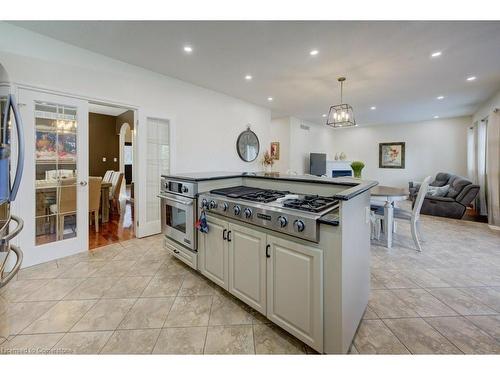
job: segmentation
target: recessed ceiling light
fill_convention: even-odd
[[[471,76],[466,79],[468,81],[472,81],[476,80],[476,76]]]
[[[194,50],[193,49],[191,46],[187,45],[183,47],[183,48],[186,53],[190,53]]]
[[[313,56],[317,55],[319,52],[319,51],[315,49],[310,51],[310,55]]]
[[[324,118],[328,116],[326,114],[322,114],[323,119]]]
[[[440,51],[436,51],[432,53],[431,56],[433,58],[438,57],[442,55],[442,52]]]
[[[439,96],[435,99],[440,100],[442,100],[446,97],[442,96]]]
[[[267,100],[271,102],[272,100],[273,102],[273,97],[268,97]]]
[[[432,117],[435,119],[438,119],[440,117],[436,115]]]
[[[252,80],[253,77],[250,75],[246,75],[245,78],[245,80],[249,80],[247,81]]]
[[[376,110],[376,106],[372,106],[371,108],[370,106],[370,110]]]

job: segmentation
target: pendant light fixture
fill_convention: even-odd
[[[339,77],[337,82],[340,82],[340,104],[331,106],[328,115],[326,124],[335,128],[345,127],[356,126],[356,123],[354,117],[353,109],[351,105],[343,103],[343,84],[347,78],[343,77]]]

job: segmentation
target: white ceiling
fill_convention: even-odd
[[[328,112],[329,105],[340,102],[336,77],[343,75],[347,77],[344,93],[344,101],[352,105],[359,125],[428,120],[434,116],[449,117],[473,114],[478,106],[500,88],[500,22],[462,22],[318,21],[105,21],[22,21],[14,24],[86,49],[236,97],[272,109],[273,116],[290,115],[317,123],[325,123],[321,115]],[[186,43],[194,48],[190,55],[182,50]],[[429,54],[437,50],[442,51],[442,56],[432,59]],[[319,54],[315,56],[308,55],[311,49],[319,49]],[[465,78],[472,75],[477,76],[476,81],[468,82]],[[243,78],[250,73],[254,79],[249,82]],[[438,95],[445,95],[445,100],[435,100]],[[273,96],[274,102],[267,102],[267,96]]]

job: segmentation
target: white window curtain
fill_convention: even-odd
[[[500,113],[498,109],[495,109],[489,116],[486,128],[487,128],[486,139],[486,172],[487,188],[486,192],[487,198],[488,220],[489,224],[496,227],[500,227]]]
[[[483,120],[475,123],[468,129],[467,146],[467,167],[469,179],[475,184],[479,185],[480,189],[478,196],[474,204],[475,208],[480,214],[485,216],[488,214],[488,210],[486,192],[486,154],[487,120]]]

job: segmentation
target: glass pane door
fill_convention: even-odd
[[[26,265],[66,256],[81,251],[88,250],[88,189],[87,185],[88,171],[88,103],[82,100],[29,90],[19,89],[19,98],[21,115],[25,124],[26,142],[25,169],[18,197],[20,212],[25,222],[25,228],[21,234]]]
[[[146,158],[138,157],[139,166],[138,171],[140,175],[139,179],[146,182],[144,187],[138,186],[140,196],[144,206],[138,213],[140,224],[137,229],[137,235],[140,237],[155,234],[161,232],[161,220],[160,201],[158,197],[160,186],[160,180],[161,174],[170,174],[170,122],[165,119],[153,118],[147,117],[144,126],[139,125],[138,130],[139,143],[138,141],[139,156],[143,153],[139,150],[145,150]]]
[[[77,161],[77,107],[71,106],[35,101],[35,128],[36,132],[35,143],[35,189],[36,193],[35,204],[36,229],[35,234],[35,244],[38,245],[75,237],[77,233],[77,222],[76,218],[77,206],[77,180],[78,176]]]

